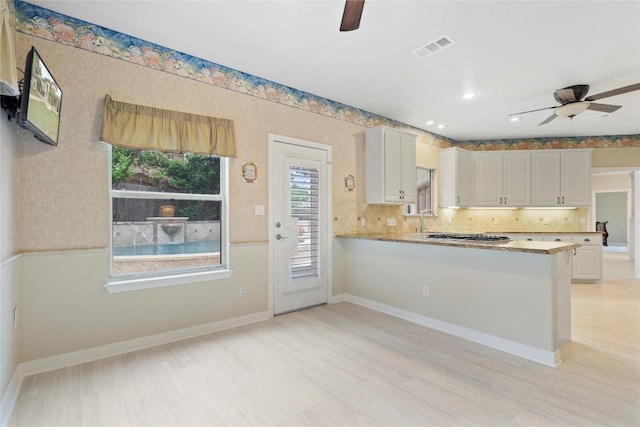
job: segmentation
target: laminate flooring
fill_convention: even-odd
[[[9,426],[55,425],[60,426],[165,426],[250,425],[315,426],[390,425],[394,426],[467,425],[496,426],[640,425],[639,281],[632,278],[632,266],[626,254],[605,254],[605,280],[600,284],[572,284],[573,341],[562,350],[564,362],[558,368],[551,368],[348,303],[339,303],[287,314],[267,321],[25,378]]]

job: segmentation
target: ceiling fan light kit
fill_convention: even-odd
[[[623,106],[617,105],[597,103],[592,101],[600,99],[632,92],[640,89],[640,83],[636,83],[590,96],[585,98],[589,90],[589,85],[574,85],[561,89],[557,89],[554,93],[554,99],[562,105],[548,107],[511,114],[511,117],[523,114],[545,110],[554,109],[554,113],[538,125],[543,125],[549,123],[557,117],[565,117],[572,118],[588,109],[589,110],[611,113],[616,111]]]
[[[590,105],[590,103],[586,101],[577,101],[579,102],[574,102],[557,107],[553,112],[558,116],[564,117],[568,117],[572,118],[588,109]]]

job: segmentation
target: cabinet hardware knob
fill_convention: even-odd
[[[560,204],[560,196],[558,196],[557,199],[557,204]]]
[[[562,240],[560,238],[556,238],[555,241],[559,241],[558,242]]]
[[[562,203],[564,206],[565,202],[565,198],[566,197],[562,196]]]
[[[585,242],[589,242],[592,241],[588,238],[585,238],[584,240]]]
[[[501,196],[499,199],[499,204],[502,205],[503,203],[503,199]]]

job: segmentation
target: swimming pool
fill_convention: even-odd
[[[161,255],[168,255],[187,254],[220,252],[220,241],[194,241],[192,242],[178,243],[151,245],[142,245],[118,247],[113,249],[113,256],[138,256]]]

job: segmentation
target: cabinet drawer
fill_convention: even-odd
[[[509,234],[508,237],[509,237],[513,240],[535,241],[542,241],[543,239],[541,235],[537,235],[521,234]]]
[[[602,246],[602,235],[575,235],[571,238],[574,243],[578,243],[584,246],[592,245],[595,246]]]
[[[571,235],[545,235],[542,240],[545,241],[570,242],[573,242],[572,237]]]

